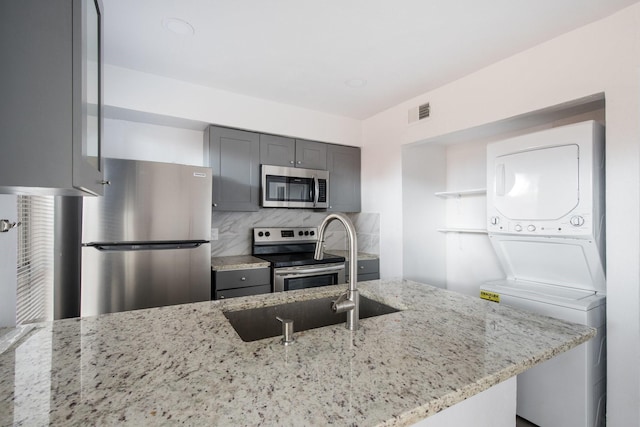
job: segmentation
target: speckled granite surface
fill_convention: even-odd
[[[378,258],[378,255],[362,252],[358,252],[357,257],[358,260],[369,260]],[[344,258],[348,259],[349,255],[349,251],[343,250],[327,250],[326,252],[334,255],[346,257]]]
[[[359,284],[362,294],[400,308],[405,311],[362,320],[360,331],[348,332],[342,324],[297,333],[294,345],[284,347],[276,337],[249,343],[242,342],[223,315],[224,310],[266,305],[339,293],[343,286],[338,286],[144,310],[41,324],[0,356],[0,425],[168,425],[181,423],[187,425],[407,425],[454,404],[582,342],[596,334],[594,329],[519,311],[500,305],[408,281],[372,281]]]
[[[216,271],[258,268],[269,267],[270,263],[264,260],[248,255],[241,255],[237,256],[232,256],[212,257],[211,262],[212,266],[212,270]]]

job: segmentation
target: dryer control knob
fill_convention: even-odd
[[[495,216],[494,216],[490,218],[490,223],[493,225],[497,225],[499,222],[499,218]]]
[[[529,225],[527,228],[528,231],[530,232],[534,232],[536,229],[535,225]]]
[[[572,218],[571,216],[570,223],[574,226],[582,226],[584,223],[585,222],[583,217],[581,216],[573,216]]]
[[[522,226],[520,224],[516,224],[514,227],[515,231],[520,232],[522,231]]]

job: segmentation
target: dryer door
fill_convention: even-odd
[[[557,220],[568,214],[579,204],[579,146],[574,144],[569,145],[553,146],[519,152],[499,156],[495,158],[494,198],[495,208],[507,218],[514,220],[527,220],[534,221]]]

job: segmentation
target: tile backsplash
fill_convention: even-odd
[[[252,235],[252,228],[257,227],[299,227],[318,226],[326,216],[327,212],[317,212],[312,210],[296,209],[265,209],[254,212],[224,212],[216,211],[212,212],[212,229],[217,231],[217,240],[211,240],[212,256],[251,255]],[[357,232],[359,252],[379,255],[379,213],[353,213],[348,215],[354,224]],[[346,250],[348,245],[344,229],[340,223],[334,222],[328,227],[325,241],[326,249]],[[212,230],[212,239],[215,238],[216,232]]]

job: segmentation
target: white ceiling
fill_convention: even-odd
[[[609,15],[640,0],[260,0],[102,0],[104,8],[105,63],[155,74],[242,94],[358,119],[363,119],[410,98],[452,81],[499,60],[571,30]],[[177,35],[162,26],[163,18],[178,18],[190,23],[195,30],[194,35]],[[364,87],[350,87],[344,83],[350,79],[367,80]]]

